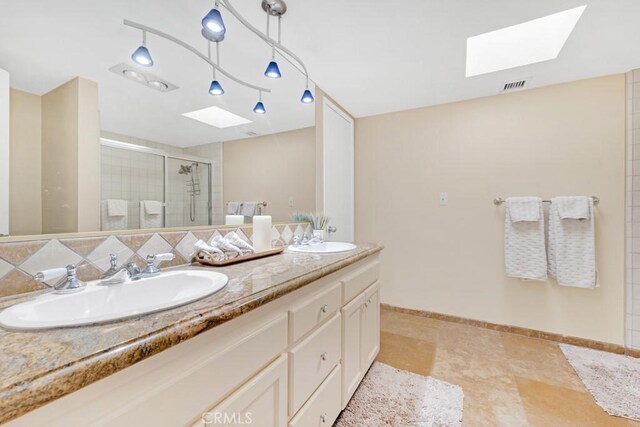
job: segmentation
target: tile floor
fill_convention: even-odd
[[[464,410],[464,426],[516,427],[521,426],[568,427],[607,426],[640,426],[640,422],[610,416],[599,407],[583,385],[555,342],[542,340],[385,310],[381,310],[381,349],[377,360],[386,364],[423,375],[428,375],[461,386],[465,393]]]

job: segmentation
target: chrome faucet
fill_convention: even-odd
[[[54,289],[54,293],[63,294],[78,292],[83,290],[86,288],[86,284],[77,279],[76,274],[76,265],[68,265],[67,267],[50,269],[39,272],[35,275],[35,279],[39,282],[44,284]],[[66,273],[66,278],[59,283],[53,286],[46,283],[47,281],[65,275]]]
[[[294,235],[292,240],[293,242],[293,246],[305,246],[314,244],[319,243],[321,243],[321,240],[317,237],[308,238],[310,237],[307,233],[303,233],[302,239],[296,235]]]
[[[102,275],[101,279],[101,283],[105,285],[117,284],[126,282],[138,280],[142,278],[155,276],[160,273],[160,269],[154,265],[155,261],[166,261],[173,260],[175,256],[171,253],[163,253],[165,254],[152,255],[148,255],[146,259],[147,263],[146,267],[142,270],[133,261],[117,268],[117,254],[110,254],[111,259],[110,261],[111,265],[109,270]]]
[[[152,277],[158,275],[161,271],[155,264],[156,261],[160,262],[165,261],[172,261],[176,256],[172,253],[162,253],[164,254],[151,255],[147,255],[146,259],[147,265],[141,273],[141,277]]]

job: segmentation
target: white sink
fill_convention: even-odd
[[[88,282],[85,290],[71,294],[48,294],[37,297],[32,300],[9,307],[0,313],[0,326],[15,330],[26,330],[76,326],[107,322],[159,311],[190,303],[213,294],[223,288],[228,283],[228,277],[221,273],[205,271],[177,271],[162,273],[158,276],[112,285],[101,285],[99,281]]]
[[[318,244],[295,246],[289,246],[289,250],[293,252],[316,253],[331,253],[344,252],[352,250],[357,246],[351,243],[341,242],[324,242]]]

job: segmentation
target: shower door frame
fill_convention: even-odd
[[[191,162],[195,162],[208,165],[208,210],[208,226],[213,225],[213,215],[212,210],[213,192],[212,177],[213,161],[202,157],[183,154],[174,154],[161,150],[139,145],[101,137],[100,140],[100,145],[112,148],[120,149],[155,155],[163,157],[164,176],[163,183],[163,228],[167,228],[167,214],[168,186],[169,175],[168,166],[168,159],[184,160]],[[189,226],[185,224],[183,227]]]

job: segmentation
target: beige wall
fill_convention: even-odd
[[[80,78],[75,78],[42,96],[42,158],[46,160],[42,162],[42,233],[58,233],[99,230],[100,165],[99,132],[100,127],[97,103],[97,84]]]
[[[100,208],[101,196],[100,192],[101,178],[100,170],[101,164],[101,155],[99,139],[100,135],[100,120],[98,108],[98,87],[97,83],[84,79],[78,78],[78,85],[78,205],[78,225],[77,229],[79,232],[100,230]]]
[[[292,211],[315,211],[315,139],[316,131],[314,127],[292,131],[227,142],[223,145],[224,203],[231,201],[265,201],[269,204],[266,213],[272,216],[274,222],[288,221]],[[294,207],[288,207],[288,197],[294,197]]]
[[[624,230],[625,108],[625,75],[615,75],[487,98],[360,119],[356,120],[356,240],[379,242],[385,246],[382,274],[382,299],[384,303],[620,344],[624,343]],[[527,282],[505,278],[503,250],[503,208],[494,206],[492,198],[518,195],[597,195],[602,200],[597,210],[596,226],[600,288],[593,290],[562,287],[554,283]],[[449,205],[441,207],[438,202],[439,192],[448,192]]]
[[[10,93],[10,219],[9,230],[11,235],[33,235],[42,233],[41,173],[41,97],[21,91],[12,89]]]

